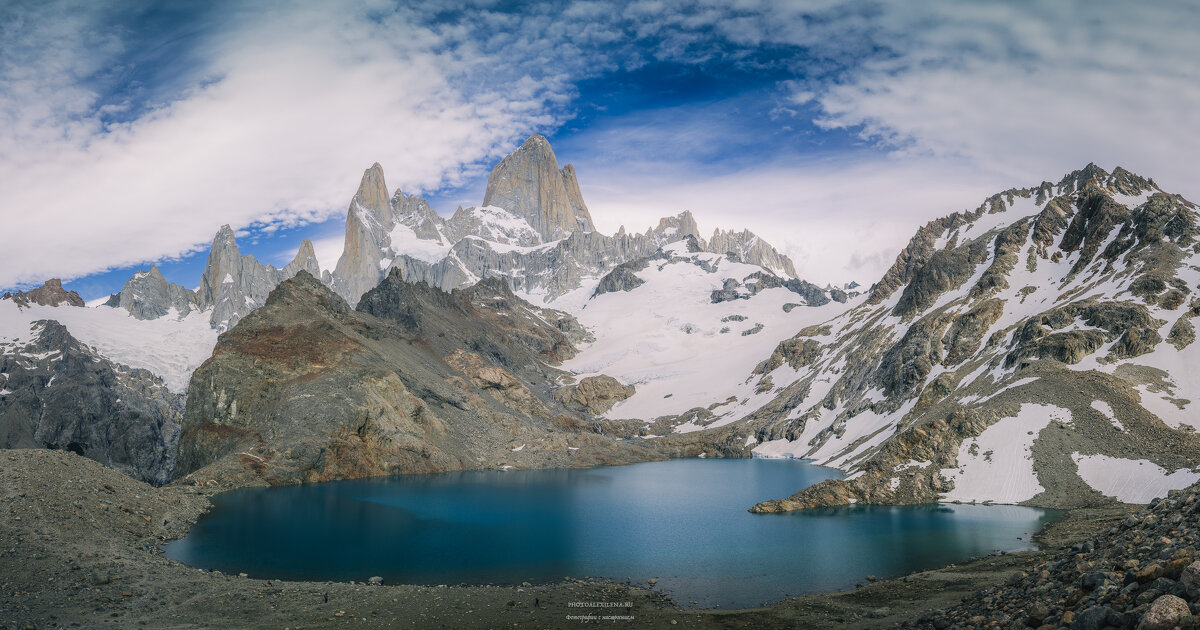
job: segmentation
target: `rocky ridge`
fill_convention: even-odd
[[[499,467],[580,466],[656,459],[661,456],[639,445],[624,444],[591,431],[586,418],[557,402],[552,394],[565,374],[550,365],[574,353],[572,342],[585,334],[569,316],[533,307],[516,297],[500,278],[448,293],[421,283],[408,283],[396,271],[364,296],[356,311],[307,272],[279,284],[266,303],[221,337],[212,358],[196,371],[189,389],[176,476],[197,482],[213,479],[237,485],[260,483],[280,484],[389,474]]]
[[[272,288],[302,269],[320,279],[353,306],[395,268],[406,278],[445,290],[464,288],[490,276],[505,276],[514,290],[550,301],[612,270],[616,265],[655,253],[661,246],[693,236],[704,251],[726,254],[791,280],[796,277],[793,262],[751,232],[715,230],[709,242],[702,238],[690,211],[662,219],[657,226],[637,235],[622,229],[611,237],[596,232],[572,165],[560,167],[547,139],[535,134],[493,168],[481,207],[460,208],[448,219],[436,214],[423,198],[399,190],[389,194],[382,167],[377,163],[366,170],[348,207],[344,250],[331,273],[321,271],[310,242],[304,241],[292,262],[281,270],[240,254],[232,228],[223,225],[213,240],[201,285],[195,292],[166,282],[156,268],[138,272],[105,305],[124,309],[140,319],[156,319],[174,311],[183,317],[193,309],[209,312],[214,329],[227,330],[247,313],[261,305]]]
[[[466,287],[484,278],[497,275],[505,276],[514,290],[551,301],[604,275],[620,264],[653,254],[661,247],[693,236],[703,251],[726,254],[792,279],[796,272],[790,260],[751,232],[715,231],[709,243],[702,238],[690,211],[664,219],[644,233],[627,233],[623,226],[613,237],[596,232],[572,164],[559,169],[555,155],[545,137],[534,135],[493,168],[482,206],[458,210],[447,220],[435,214],[423,199],[398,191],[388,200],[382,168],[377,163],[366,172],[347,213],[347,236],[343,253],[332,276],[332,288],[353,306],[364,292],[375,286],[393,268],[400,269],[404,278],[446,290]]]
[[[112,362],[72,337],[64,326],[53,320],[36,321],[30,342],[0,342],[0,448],[43,448],[68,450],[97,461],[134,478],[159,486],[167,482],[173,470],[183,408],[183,396],[170,392],[161,380],[145,369],[136,369]]]
[[[789,498],[761,503],[756,512],[853,503],[915,503],[939,500],[992,501],[1058,507],[1098,505],[1113,501],[1140,502],[1199,478],[1200,444],[1190,406],[1200,387],[1185,366],[1193,362],[1192,305],[1199,278],[1196,206],[1121,168],[1109,173],[1091,165],[1056,182],[994,195],[975,210],[935,220],[920,230],[862,305],[780,344],[752,373],[762,395],[728,441],[744,441],[756,455],[808,457],[849,472],[847,480],[825,482]]]

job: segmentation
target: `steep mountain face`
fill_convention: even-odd
[[[1195,295],[1200,275],[1196,206],[1121,168],[1109,174],[1091,164],[1057,182],[993,195],[975,211],[950,215],[922,227],[863,304],[785,340],[752,373],[762,397],[725,440],[746,442],[758,456],[803,456],[850,472],[846,480],[825,482],[789,498],[760,504],[757,511],[773,511],[860,502],[911,503],[938,500],[990,501],[1064,507],[1119,501],[1142,502],[1199,479],[1200,424],[1190,404],[1200,393],[1194,366],[1199,357],[1191,321],[1200,311]]]
[[[35,321],[24,340],[0,342],[0,448],[60,448],[76,452],[140,480],[157,485],[167,483],[173,468],[183,406],[182,396],[169,391],[162,380],[147,371],[111,362],[71,336],[63,325],[50,319]]]
[[[62,305],[81,307],[86,306],[80,295],[74,291],[67,291],[63,288],[59,279],[49,279],[42,286],[27,292],[7,292],[0,296],[0,300],[9,300],[22,307],[32,304],[56,307]]]
[[[490,174],[483,202],[483,206],[503,208],[516,217],[524,220],[547,242],[562,238],[575,231],[595,231],[592,220],[583,201],[573,166],[569,165],[560,171],[554,153],[545,137],[534,134],[515,151],[501,160]]]
[[[137,319],[148,320],[171,315],[183,317],[199,308],[196,293],[179,285],[167,282],[155,265],[148,271],[138,271],[123,286],[120,292],[111,296],[105,306],[123,309]]]
[[[509,466],[533,467],[591,465],[657,458],[653,452],[591,432],[587,417],[564,406],[553,397],[568,375],[547,364],[574,354],[573,341],[583,332],[569,316],[533,307],[514,296],[501,279],[450,293],[405,281],[395,272],[363,297],[357,311],[306,272],[280,284],[265,303],[222,336],[210,360],[197,370],[190,385],[176,476],[247,483],[291,483],[402,472],[422,472]]]
[[[281,282],[302,270],[316,276],[321,274],[311,242],[306,239],[302,244],[293,261],[282,269],[257,261],[253,255],[241,255],[232,229],[226,224],[220,229],[213,242],[197,296],[197,304],[201,310],[211,310],[210,323],[219,331],[227,330],[233,326],[247,313],[263,304],[271,290]]]
[[[229,329],[247,313],[262,305],[270,291],[280,282],[303,270],[317,276],[322,275],[312,244],[305,238],[292,262],[281,269],[257,261],[253,255],[241,255],[232,227],[225,225],[219,230],[212,243],[200,287],[195,291],[166,281],[155,265],[147,271],[137,271],[123,286],[120,292],[112,295],[104,306],[124,310],[138,320],[152,320],[169,316],[176,319],[186,317],[194,311],[204,313],[213,328],[220,332]]]

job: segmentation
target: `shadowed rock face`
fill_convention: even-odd
[[[513,296],[501,279],[450,293],[401,280],[396,272],[362,298],[357,311],[306,272],[277,286],[265,304],[221,337],[211,359],[195,372],[189,390],[176,476],[246,483],[280,484],[407,472],[426,472],[503,466],[568,466],[626,462],[656,457],[651,452],[576,428],[589,425],[585,418],[554,400],[561,374],[548,364],[574,354],[572,342],[582,332],[570,317],[531,306]]]
[[[631,291],[646,282],[637,276],[636,272],[646,269],[649,265],[649,258],[639,258],[639,259],[620,264],[602,278],[593,293],[592,298],[607,293],[621,291]]]
[[[6,292],[0,299],[10,299],[22,306],[32,304],[55,307],[62,305],[84,307],[85,303],[79,294],[74,291],[67,291],[63,288],[59,279],[49,279],[42,286],[27,292]]]
[[[54,448],[71,450],[135,478],[158,486],[167,482],[173,467],[183,405],[182,396],[170,393],[161,380],[146,371],[112,363],[73,338],[59,322],[42,319],[35,339],[26,345],[0,345],[0,374],[6,375],[0,382],[0,448]]]

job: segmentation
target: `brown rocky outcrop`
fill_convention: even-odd
[[[506,466],[527,467],[596,465],[659,458],[642,445],[625,444],[591,432],[590,423],[556,401],[552,392],[561,373],[548,364],[572,355],[573,318],[533,307],[513,296],[501,279],[448,294],[421,284],[406,283],[395,273],[363,297],[357,311],[306,272],[277,286],[266,303],[221,337],[211,359],[196,371],[190,385],[176,476],[239,485],[258,483],[283,484],[407,472],[425,472]],[[576,423],[562,421],[563,416],[580,418]]]
[[[68,291],[63,288],[60,280],[56,278],[47,280],[42,286],[26,292],[6,292],[0,299],[10,299],[22,307],[31,304],[56,307],[64,304],[69,306],[84,307],[85,303],[79,294],[74,291]]]
[[[579,411],[585,411],[594,415],[599,415],[605,413],[617,403],[630,397],[636,392],[635,388],[630,385],[624,385],[611,376],[603,375],[582,378],[577,384],[563,388],[556,393],[556,399],[569,408]]]

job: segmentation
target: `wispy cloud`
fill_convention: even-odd
[[[1119,164],[1151,176],[1192,198],[1200,195],[1191,157],[1200,150],[1200,95],[1200,40],[1191,35],[1200,24],[1200,7],[1191,2],[1165,2],[1149,4],[1062,2],[1043,3],[965,2],[922,2],[919,7],[883,3],[870,36],[884,54],[867,56],[832,83],[798,87],[796,95],[815,96],[825,113],[819,122],[828,128],[847,128],[904,155],[928,154],[959,159],[1026,179],[1045,178],[1091,161]]]
[[[815,279],[871,281],[921,221],[974,204],[998,187],[1034,184],[1094,161],[1151,175],[1166,188],[1200,199],[1192,164],[1200,144],[1200,46],[1195,37],[1200,8],[1181,0],[1144,5],[1110,2],[954,2],[635,0],[617,6],[592,1],[503,4],[488,2],[370,2],[350,4],[316,2],[216,5],[199,16],[172,17],[178,5],[15,2],[0,7],[0,219],[9,238],[0,250],[0,286],[92,272],[202,250],[222,222],[257,233],[340,217],[364,167],[379,160],[394,188],[443,192],[477,184],[492,162],[530,132],[563,130],[566,158],[579,164],[583,191],[601,224],[648,224],[658,216],[691,207],[705,224],[752,228],[784,246]],[[643,104],[638,112],[617,112],[581,132],[562,125],[577,113],[581,82],[657,65],[738,71],[760,83],[719,85],[695,103]],[[331,238],[317,245],[322,264],[340,245]],[[150,39],[137,27],[147,20],[165,31]]]
[[[389,183],[413,190],[453,185],[481,169],[507,145],[535,129],[554,126],[556,120],[548,104],[558,97],[545,84],[529,78],[504,86],[475,84],[469,92],[454,83],[480,62],[428,28],[414,25],[404,13],[360,5],[326,7],[317,3],[298,11],[290,5],[232,16],[228,24],[197,43],[208,66],[195,70],[199,80],[177,98],[126,122],[105,123],[99,91],[86,88],[121,50],[120,39],[93,36],[112,16],[73,11],[69,6],[18,8],[5,39],[0,141],[0,202],[6,234],[20,234],[0,250],[0,287],[50,276],[73,277],[106,268],[179,255],[204,247],[221,223],[263,226],[317,221],[341,213],[364,168],[376,160],[388,165]],[[55,51],[46,41],[80,43]]]
[[[837,160],[775,166],[701,177],[679,169],[642,169],[638,172],[582,169],[579,176],[598,229],[611,233],[623,224],[628,230],[642,231],[657,222],[657,217],[692,210],[705,237],[714,229],[751,229],[794,259],[801,278],[820,283],[843,283],[854,279],[865,286],[877,281],[923,220],[974,207],[992,192],[1022,183],[966,170],[947,161],[879,159],[847,161]]]

